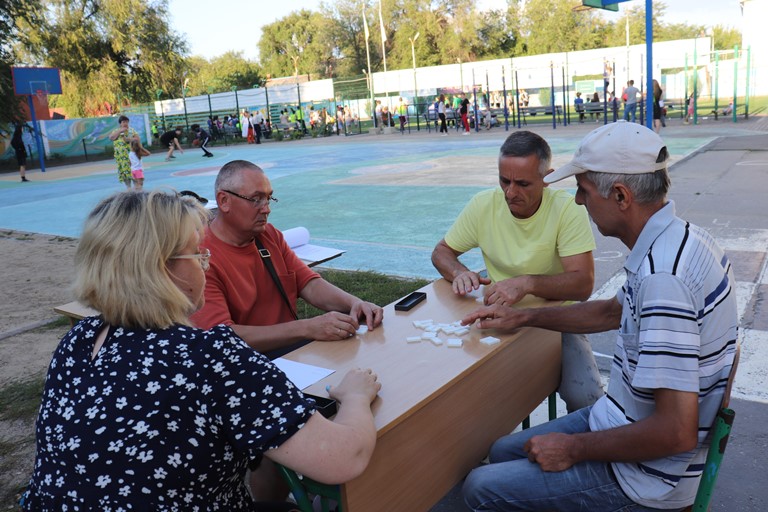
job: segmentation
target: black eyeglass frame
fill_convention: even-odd
[[[221,189],[222,191],[242,199],[251,203],[254,208],[262,208],[270,204],[270,202],[276,203],[280,201],[275,197],[271,195],[267,196],[263,196],[263,194],[261,198],[251,198],[242,195],[230,190],[226,189]]]

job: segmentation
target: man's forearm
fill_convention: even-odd
[[[335,286],[321,278],[310,280],[307,284],[301,291],[300,296],[312,305],[325,311],[335,311],[343,313],[349,313],[353,305],[360,300],[356,297]]]
[[[250,347],[259,352],[263,353],[282,348],[303,340],[308,339],[307,333],[304,327],[304,321],[298,320],[269,326],[253,326],[232,324],[231,327],[239,337],[241,337]]]
[[[552,275],[532,275],[526,276],[529,281],[530,294],[550,300],[574,300],[583,301],[588,299],[591,293],[593,285],[593,278],[584,272],[563,272],[563,273]]]
[[[443,277],[451,283],[457,275],[470,270],[460,262],[456,253],[442,240],[434,249],[432,255],[432,262],[434,266]]]
[[[620,462],[632,462],[647,461],[666,457],[694,449],[698,441],[698,394],[694,392],[686,392],[667,389],[656,389],[654,393],[656,408],[655,412],[646,418],[617,428],[574,435],[572,439],[577,461],[590,460]]]
[[[534,308],[525,310],[526,320],[522,325],[545,328],[561,332],[588,334],[613,330],[619,328],[621,317],[621,306],[614,298],[605,300],[595,300],[567,306]]]

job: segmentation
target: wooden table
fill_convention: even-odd
[[[492,442],[513,430],[558,384],[560,372],[560,333],[526,327],[513,334],[500,334],[493,331],[480,331],[475,327],[465,336],[462,349],[433,345],[429,340],[410,345],[405,338],[424,333],[412,325],[414,320],[432,320],[436,323],[451,323],[480,306],[478,293],[465,297],[454,296],[447,281],[441,279],[421,289],[427,293],[427,299],[408,312],[396,312],[392,305],[385,307],[383,324],[378,328],[347,342],[314,342],[284,357],[295,361],[335,369],[335,373],[306,389],[308,393],[327,397],[326,385],[338,383],[349,368],[372,367],[382,383],[382,388],[373,406],[377,434],[377,445],[369,465],[363,475],[341,486],[345,512],[405,511],[414,512],[428,510],[485,457]],[[503,340],[495,346],[482,345],[478,339],[491,335]],[[529,305],[544,304],[540,299],[526,300]]]
[[[68,317],[71,325],[73,327],[82,319],[86,317],[97,315],[100,313],[96,310],[82,304],[78,301],[74,301],[55,307],[54,306],[54,311],[59,314]]]

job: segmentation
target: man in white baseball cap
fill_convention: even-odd
[[[501,438],[490,448],[489,464],[471,471],[463,487],[465,501],[474,510],[630,510],[681,509],[693,503],[710,441],[708,433],[720,406],[736,353],[738,316],[730,261],[707,232],[676,217],[674,203],[665,199],[671,182],[667,170],[668,151],[662,139],[648,127],[621,121],[594,130],[582,141],[572,161],[544,178],[549,183],[575,175],[577,184],[576,202],[584,205],[602,234],[618,238],[631,250],[625,264],[627,279],[615,297],[555,308],[519,309],[496,304],[482,308],[462,319],[464,324],[476,323],[479,328],[515,329],[527,325],[560,331],[589,333],[618,329],[608,392],[593,405],[533,428]]]
[[[544,178],[545,183],[553,183],[568,177],[590,171],[601,173],[610,173],[628,175],[651,173],[667,168],[668,155],[665,143],[657,134],[641,125],[621,120],[604,126],[593,131],[584,138],[571,161]]]

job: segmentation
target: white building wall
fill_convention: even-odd
[[[608,86],[620,94],[629,79],[634,80],[637,87],[646,88],[646,46],[641,44],[608,48],[416,68],[416,86],[420,98],[432,96],[440,89],[471,92],[474,86],[483,91],[500,91],[504,88],[512,95],[516,87],[524,90],[555,87],[555,103],[562,104],[563,74],[569,91],[567,101],[572,104],[574,78],[592,75],[603,75],[606,65],[614,71]],[[739,97],[746,93],[748,75],[750,95],[768,95],[768,80],[759,80],[759,76],[768,76],[768,38],[760,37],[760,30],[764,30],[764,20],[768,19],[768,0],[743,0],[745,25],[744,44],[751,47],[751,67],[747,70],[746,51],[741,51],[736,77]],[[688,68],[692,74],[695,62],[699,72],[699,94],[711,94],[710,85],[716,71],[710,36],[691,39],[653,43],[653,62],[654,78],[661,78],[664,70]],[[372,73],[374,96],[378,99],[388,98],[393,106],[401,95],[410,100],[414,95],[414,69],[409,68]],[[327,79],[303,83],[299,85],[302,104],[334,99],[333,80]],[[723,52],[718,74],[720,98],[733,96],[734,64],[727,52]],[[269,104],[298,104],[298,95],[295,83],[269,87]],[[237,91],[237,105],[241,108],[264,108],[266,104],[265,88]],[[675,75],[664,75],[661,81],[667,98],[685,98],[685,78],[682,72]],[[212,110],[236,109],[234,92],[210,94]],[[155,113],[170,115],[184,113],[182,98],[155,102]],[[208,111],[208,95],[186,98],[188,113]],[[540,104],[538,95],[530,94],[530,106]]]

